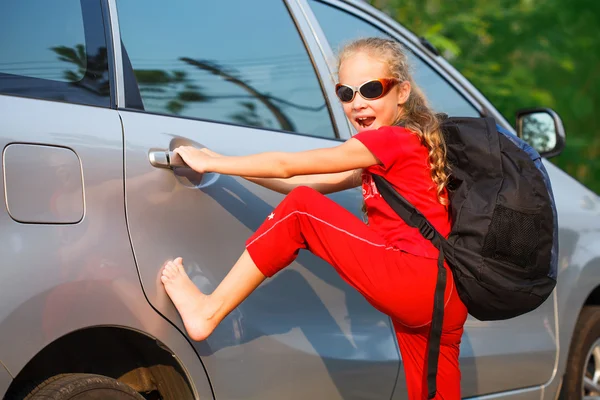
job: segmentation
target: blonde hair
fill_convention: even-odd
[[[440,123],[435,113],[429,106],[424,94],[416,84],[410,73],[408,60],[402,47],[399,43],[389,39],[373,37],[355,40],[344,46],[338,54],[338,72],[342,63],[355,54],[363,52],[387,64],[391,75],[401,82],[408,81],[411,86],[411,92],[407,101],[402,106],[403,111],[394,125],[401,125],[416,134],[428,150],[428,164],[433,182],[435,184],[438,201],[445,206],[448,202],[444,195],[449,176],[449,170],[446,160],[446,145],[440,129]]]

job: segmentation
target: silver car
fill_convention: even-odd
[[[0,213],[0,393],[7,399],[289,399],[406,399],[402,360],[389,318],[375,310],[325,263],[308,253],[264,285],[228,316],[208,340],[196,343],[185,336],[182,322],[158,279],[164,262],[181,254],[194,284],[210,293],[234,263],[246,240],[283,197],[237,177],[198,173],[174,164],[168,153],[181,144],[202,145],[224,154],[237,155],[265,151],[297,151],[339,144],[354,134],[334,94],[335,50],[344,42],[360,36],[391,36],[405,45],[414,64],[416,77],[436,110],[459,116],[491,116],[512,132],[511,124],[428,43],[362,1],[319,0],[201,1],[64,0],[56,1],[21,0],[0,2],[0,140],[5,208]],[[549,162],[544,162],[552,178],[560,225],[560,267],[557,290],[541,307],[525,316],[501,322],[467,321],[461,348],[462,389],[464,398],[525,400],[556,398],[561,391],[565,399],[600,397],[600,198]],[[517,131],[548,157],[559,153],[565,143],[561,119],[551,110],[541,108],[517,113]],[[361,192],[355,188],[330,197],[360,216]]]

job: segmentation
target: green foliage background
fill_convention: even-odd
[[[600,98],[600,0],[369,0],[372,5],[384,11],[416,34],[427,38],[441,51],[444,57],[468,78],[498,109],[510,121],[514,121],[514,112],[522,108],[543,106],[553,108],[562,118],[566,132],[566,150],[552,161],[594,191],[600,194],[600,119],[598,107]]]

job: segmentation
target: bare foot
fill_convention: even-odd
[[[188,334],[193,340],[200,341],[206,339],[220,322],[214,318],[219,305],[213,305],[209,296],[202,293],[190,279],[184,269],[182,262],[182,258],[179,257],[172,261],[168,261],[163,269],[161,279],[167,293],[173,302],[183,321]]]

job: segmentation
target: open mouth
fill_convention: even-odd
[[[375,117],[361,117],[355,119],[356,123],[362,128],[367,128],[371,126],[374,122],[375,121]]]

